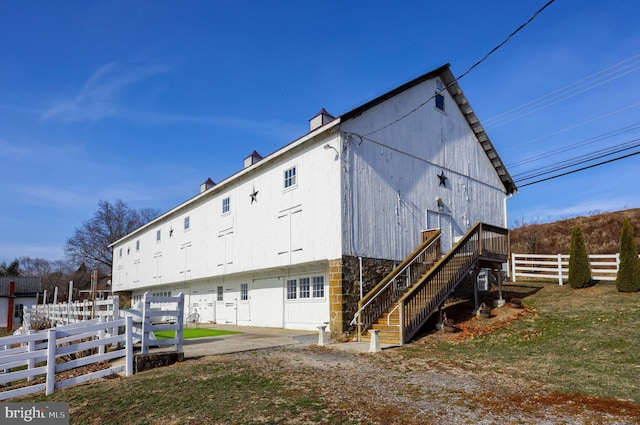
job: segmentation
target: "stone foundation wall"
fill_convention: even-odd
[[[155,368],[168,366],[180,362],[184,361],[184,352],[169,352],[167,353],[154,353],[146,355],[134,355],[134,373],[137,373]]]
[[[354,331],[356,327],[351,327],[350,323],[358,309],[358,302],[360,298],[360,267],[358,258],[351,256],[343,256],[340,260],[330,260],[329,270],[330,322],[331,338],[340,338]],[[362,258],[363,294],[367,293],[391,271],[396,264],[394,261],[381,259]]]

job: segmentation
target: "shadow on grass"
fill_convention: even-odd
[[[447,305],[442,310],[443,314],[457,324],[469,321],[475,317],[475,300],[472,298],[457,301]],[[544,284],[538,283],[514,283],[510,282],[502,285],[502,298],[507,302],[514,299],[518,299],[526,301],[526,298],[539,292],[544,286]],[[413,339],[417,339],[437,332],[436,325],[439,319],[438,313],[436,311],[422,327]],[[496,288],[489,292],[480,292],[478,304],[485,303],[491,306],[499,299],[498,289]]]

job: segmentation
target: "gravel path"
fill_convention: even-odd
[[[472,364],[459,365],[445,364],[428,359],[407,356],[400,350],[386,350],[380,353],[366,354],[318,347],[302,343],[280,348],[228,355],[236,360],[249,363],[263,373],[285,380],[290,389],[312,390],[326,400],[330,409],[345,411],[357,423],[380,424],[574,424],[640,424],[640,406],[626,402],[552,393],[536,385],[492,372],[474,372]]]

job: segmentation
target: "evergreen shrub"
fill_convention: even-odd
[[[569,283],[572,288],[583,288],[592,285],[592,276],[586,247],[582,233],[579,225],[577,223],[572,230],[570,250],[569,269],[568,279]]]
[[[620,263],[616,280],[616,286],[619,292],[636,292],[640,291],[640,260],[638,257],[638,252],[634,236],[634,230],[629,220],[625,217],[623,222],[620,239]]]

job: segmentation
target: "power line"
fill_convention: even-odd
[[[545,9],[552,4],[556,0],[549,0],[544,6],[537,11],[525,22],[509,35],[499,44],[459,76],[457,78],[458,81],[468,74],[476,67],[486,60],[491,55],[509,41],[514,35],[520,31],[532,21]],[[435,94],[423,102],[407,113],[395,120],[377,129],[363,135],[366,136],[376,133],[393,125],[411,115],[435,98]],[[457,82],[454,81],[445,87],[447,88]]]
[[[519,189],[520,188],[536,184],[554,179],[561,177],[581,171],[583,171],[592,168],[610,163],[636,155],[640,154],[640,151],[638,151],[633,153],[622,156],[581,168],[553,176],[543,179],[521,185],[519,185]]]
[[[354,137],[358,138],[361,141],[356,144],[360,146],[365,140],[379,146],[390,150],[400,154],[445,170],[455,175],[467,178],[480,184],[491,188],[503,190],[503,188],[499,188],[487,182],[470,176],[447,167],[443,165],[419,156],[413,153],[408,152],[373,139],[365,135],[361,135],[357,133],[349,132],[343,132],[347,138]]]
[[[622,144],[625,147],[620,147],[619,149],[609,148],[583,155],[576,158],[567,160],[541,168],[537,170],[533,170],[519,174],[525,176],[514,180],[520,182],[528,180],[578,165],[619,153],[640,147],[640,144],[637,143],[640,139],[636,139]]]
[[[602,119],[633,108],[640,106],[640,102],[618,109],[614,111],[602,114],[598,116],[582,122],[578,123],[557,131],[535,138],[523,143],[516,145],[512,145],[503,149],[503,151],[507,151],[533,143],[538,141],[543,140],[549,137],[572,130],[579,127]]]
[[[545,9],[552,4],[556,0],[550,0],[541,8],[536,12],[525,22],[521,25],[514,31],[510,34],[499,44],[490,51],[482,58],[474,64],[457,78],[459,80],[468,74],[472,70],[479,65],[491,55],[509,41],[514,35],[520,31],[532,21]]]
[[[513,121],[547,108],[553,105],[627,75],[640,69],[640,55],[636,55],[618,63],[558,89],[511,109],[483,121],[488,129],[496,128]]]
[[[545,159],[549,157],[588,145],[599,142],[603,140],[629,132],[640,128],[640,123],[636,123],[622,128],[574,143],[566,146],[537,155],[523,159],[507,165],[506,166],[511,169],[535,162],[541,159]]]

